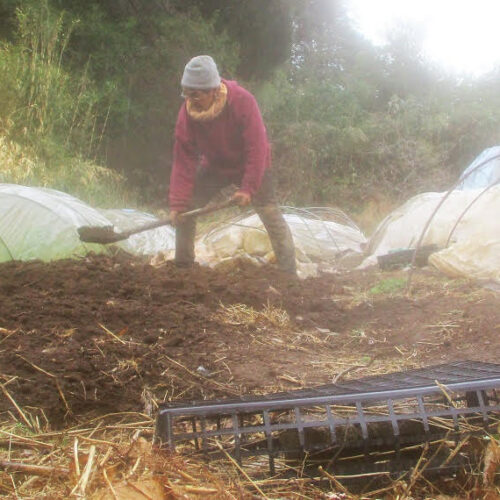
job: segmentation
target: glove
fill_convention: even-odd
[[[235,201],[238,206],[248,206],[251,202],[251,195],[248,193],[238,190],[233,195],[231,199]]]

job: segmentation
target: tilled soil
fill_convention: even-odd
[[[406,275],[403,271],[386,273],[376,270],[325,275],[304,280],[292,279],[269,267],[258,268],[246,263],[222,270],[199,267],[184,271],[168,263],[155,267],[142,259],[118,255],[52,262],[15,262],[0,264],[0,412],[20,413],[16,406],[57,426],[89,416],[128,411],[154,412],[155,402],[183,398],[205,398],[297,388],[329,382],[341,372],[348,378],[461,359],[470,359],[497,362],[500,354],[500,297],[494,291],[483,289],[466,280],[450,280],[429,269],[417,271],[410,294],[405,293]]]

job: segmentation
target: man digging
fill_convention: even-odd
[[[222,188],[233,184],[239,187],[231,197],[238,206],[252,205],[266,228],[280,269],[289,274],[296,275],[295,248],[290,230],[277,204],[272,183],[270,148],[264,123],[257,103],[253,95],[234,81],[221,79],[215,62],[209,55],[201,55],[191,59],[185,67],[181,82],[184,100],[178,115],[176,126],[173,164],[170,181],[169,202],[172,222],[176,227],[176,240],[175,263],[181,267],[191,267],[195,258],[194,245],[196,226],[196,219],[178,217],[184,211],[206,205]]]

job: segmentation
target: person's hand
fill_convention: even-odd
[[[251,195],[248,193],[241,191],[236,191],[232,197],[232,200],[234,200],[238,206],[248,206],[251,202]]]
[[[170,223],[171,225],[175,227],[179,222],[180,217],[180,213],[177,211],[170,211],[169,215]]]

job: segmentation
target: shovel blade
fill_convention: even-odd
[[[80,239],[82,242],[103,244],[107,244],[115,242],[125,238],[121,234],[114,232],[113,226],[82,226],[77,229]]]

